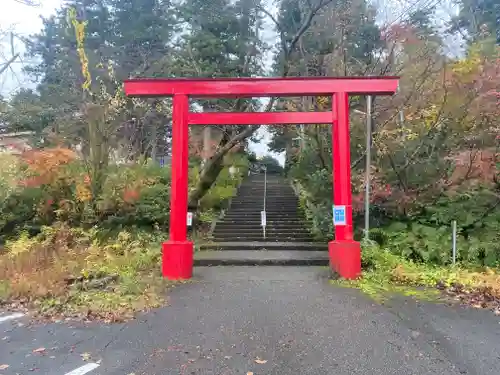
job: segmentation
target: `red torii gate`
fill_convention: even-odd
[[[334,206],[339,214],[335,227],[335,240],[328,244],[331,268],[342,277],[349,279],[359,277],[361,270],[361,255],[360,244],[353,240],[351,179],[350,164],[349,95],[392,95],[397,91],[399,77],[312,77],[310,78],[230,78],[208,79],[135,79],[124,81],[125,92],[127,96],[173,97],[172,172],[170,226],[170,236],[168,241],[163,243],[162,270],[164,277],[171,279],[188,279],[192,277],[193,261],[193,243],[187,240],[188,170],[188,157],[189,125],[238,125],[307,124],[332,123],[334,200]],[[189,111],[189,98],[251,97],[318,96],[329,95],[333,97],[333,111],[323,112],[194,113]]]

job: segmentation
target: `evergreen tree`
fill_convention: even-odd
[[[375,54],[382,46],[379,29],[375,23],[376,10],[364,0],[349,0],[337,2],[331,2],[319,11],[314,21],[303,35],[299,44],[293,44],[295,37],[300,31],[309,14],[303,0],[281,0],[277,22],[277,31],[282,37],[282,42],[277,46],[278,52],[274,67],[276,71],[285,70],[289,75],[300,76],[330,76],[363,75],[369,73],[373,68],[377,61]],[[292,160],[292,156],[303,142],[304,133],[299,131],[299,127],[271,127],[272,137],[270,147],[273,152],[286,152],[285,168],[288,169]],[[289,110],[307,111],[312,110],[326,110],[331,107],[331,100],[327,98],[298,98],[282,100],[278,103],[280,107]],[[320,137],[314,137],[318,140],[331,138],[327,133]],[[313,128],[313,132],[319,131],[324,133],[325,129]],[[308,124],[305,128],[306,134],[311,128]],[[324,167],[327,161],[322,160]],[[319,147],[328,147],[324,145]]]
[[[464,31],[467,33],[466,37],[471,42],[473,42],[483,38],[492,36],[496,38],[498,44],[500,44],[500,0],[461,0],[458,2],[459,8],[459,15],[452,20],[451,32]]]
[[[53,116],[50,128],[70,140],[85,139],[87,130],[83,116],[88,101],[98,101],[104,85],[107,91],[112,93],[119,89],[123,80],[132,76],[168,76],[170,72],[170,53],[172,45],[172,37],[175,25],[169,1],[153,0],[72,0],[66,2],[53,16],[43,20],[43,28],[40,33],[33,35],[27,42],[28,54],[41,63],[27,67],[26,71],[39,83],[37,89],[41,103]],[[117,132],[114,137],[116,142],[131,150],[131,154],[140,155],[148,155],[167,152],[158,149],[159,146],[167,146],[170,129],[169,107],[167,101],[151,100],[144,101],[144,105],[133,105],[129,99],[123,106],[122,114],[116,118],[114,126]],[[92,80],[90,91],[96,98],[86,98],[82,91],[82,63],[78,54],[75,33],[69,14],[72,8],[76,10],[78,20],[86,22],[84,48],[89,62],[88,69]],[[113,78],[108,74],[113,71]]]
[[[234,2],[227,0],[206,1],[202,0],[186,0],[178,10],[178,16],[182,26],[186,31],[182,36],[177,46],[177,51],[174,66],[174,75],[180,76],[210,78],[227,77],[242,77],[255,76],[261,72],[262,43],[258,37],[260,25],[258,8],[260,3],[256,0],[242,0]],[[212,133],[213,140],[217,143],[216,149],[222,151],[214,153],[205,163],[201,172],[199,183],[190,194],[190,201],[193,206],[206,192],[215,181],[223,166],[223,158],[226,152],[239,143],[243,143],[254,131],[251,126],[213,126],[217,130]],[[206,111],[243,111],[258,105],[255,101],[244,99],[219,99],[215,100],[197,100],[198,104]],[[203,128],[191,129],[199,137]]]
[[[243,77],[261,75],[264,46],[260,38],[262,19],[266,13],[260,0],[186,0],[171,2],[167,0],[67,0],[54,15],[43,20],[43,30],[27,39],[28,56],[40,62],[27,67],[26,71],[39,85],[30,99],[48,115],[42,121],[36,116],[18,121],[14,126],[31,127],[35,122],[47,127],[71,144],[89,137],[90,122],[96,130],[103,126],[117,130],[111,135],[108,130],[103,137],[115,147],[121,146],[133,150],[132,155],[154,156],[159,150],[159,144],[168,145],[170,118],[170,102],[163,99],[133,100],[114,95],[120,89],[123,78],[146,76],[179,77]],[[198,179],[199,183],[191,193],[189,201],[196,203],[211,187],[223,166],[224,157],[231,149],[247,142],[260,126],[222,127],[216,151],[204,166]],[[317,15],[330,0],[312,0],[301,3],[305,17],[291,40],[286,41],[288,50],[294,51]],[[75,35],[73,20],[69,16],[71,8],[76,10],[78,22],[85,22],[84,46],[91,82],[88,92],[83,90],[82,58]],[[198,101],[204,110],[243,111],[257,107],[257,102],[248,99]],[[93,106],[111,106],[113,113],[88,122],[89,108]],[[288,71],[282,69],[277,74],[288,75]],[[273,108],[272,101],[267,110]]]
[[[119,80],[135,76],[159,76],[164,77],[170,75],[169,55],[172,51],[171,41],[176,27],[176,22],[173,16],[173,8],[169,0],[108,0],[110,9],[112,9],[113,31],[114,29],[112,41],[113,49],[112,59],[116,62]]]

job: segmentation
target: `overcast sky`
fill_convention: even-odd
[[[0,14],[0,31],[13,30],[17,35],[26,36],[37,32],[42,28],[41,15],[46,17],[53,13],[61,4],[63,0],[38,0],[41,6],[31,7],[21,4],[15,0],[2,0],[2,10]],[[378,22],[383,23],[389,23],[404,19],[406,14],[417,8],[419,4],[426,6],[437,4],[442,8],[438,14],[438,23],[444,23],[452,12],[456,11],[454,7],[448,4],[452,1],[450,0],[373,0],[378,3],[379,13]],[[0,79],[0,94],[7,95],[19,88],[34,86],[21,74],[21,68],[26,61],[18,60],[12,67],[11,71],[2,75]],[[12,50],[9,37],[4,37],[0,44],[0,52],[1,60],[6,61],[12,54]],[[254,144],[251,148],[259,155],[267,154],[267,148],[268,134],[263,127],[259,134],[265,137],[260,144]],[[266,40],[272,44],[276,36],[271,30],[272,26],[269,22],[265,25],[268,30],[265,34]],[[23,53],[23,46],[20,41],[14,39],[14,53]],[[275,0],[268,0],[270,4]],[[268,63],[272,56],[268,56]],[[388,1],[392,6],[387,6]],[[283,161],[282,155],[279,161]]]
[[[17,35],[26,36],[38,32],[42,26],[40,15],[49,16],[61,4],[61,0],[41,0],[41,5],[36,7],[30,7],[20,3],[15,0],[0,0],[2,4],[2,10],[0,13],[0,31],[13,30]],[[19,60],[13,64],[13,71],[3,74],[0,80],[0,93],[6,95],[15,90],[28,84],[26,78],[22,76],[21,71],[23,61]],[[3,38],[0,48],[0,52],[2,55],[2,60],[8,59],[11,55],[10,37]],[[16,53],[23,51],[23,44],[18,40],[14,39],[14,48]]]

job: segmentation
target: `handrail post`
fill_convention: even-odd
[[[263,237],[265,240],[266,236],[266,230],[267,220],[266,205],[267,187],[267,168],[268,167],[264,166],[264,188],[263,207],[264,215],[266,215],[266,221],[265,225],[262,226],[263,230]]]
[[[364,236],[367,241],[369,239],[370,227],[370,202],[371,174],[371,158],[372,136],[372,96],[367,96],[366,125],[366,150],[365,183],[365,221]]]

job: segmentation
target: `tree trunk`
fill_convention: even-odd
[[[199,201],[211,187],[224,167],[223,162],[224,157],[234,146],[253,135],[260,126],[258,125],[252,125],[247,127],[240,133],[231,137],[228,132],[224,132],[224,135],[215,154],[206,162],[200,174],[199,180],[194,189],[189,193],[188,204],[190,208],[196,207]],[[283,33],[281,33],[281,44],[284,49],[285,56],[282,68],[282,77],[287,77],[290,69],[289,62],[290,54],[295,48],[299,40],[308,29],[312,22],[315,15],[323,8],[333,0],[321,0],[315,5],[311,4],[303,22],[295,34],[287,44]],[[264,112],[268,112],[272,110],[276,98],[271,98]],[[240,51],[240,62],[246,60],[242,57],[246,57],[248,46]],[[241,111],[242,109],[241,100],[234,110]],[[271,14],[260,7],[259,9],[269,16]],[[243,17],[242,22],[246,22],[245,17]],[[248,73],[245,68],[244,75]],[[248,3],[244,3],[245,9]]]
[[[217,154],[211,158],[206,161],[202,170],[200,174],[198,182],[193,190],[189,193],[188,205],[189,209],[196,209],[198,205],[198,201],[202,198],[211,187],[224,167],[223,161],[224,155],[222,154]]]
[[[210,156],[211,151],[212,140],[212,136],[211,127],[208,125],[204,127],[203,132],[203,147],[202,162],[202,166],[204,166],[207,162]]]
[[[193,190],[190,192],[188,200],[190,209],[197,206],[199,200],[203,197],[213,184],[224,167],[223,163],[224,157],[230,150],[240,142],[251,136],[260,126],[252,126],[247,127],[246,129],[232,138],[228,132],[224,132],[218,148],[214,155],[210,157],[204,165],[199,178],[198,182]]]
[[[105,112],[103,107],[95,104],[88,104],[86,108],[88,127],[89,146],[90,156],[89,164],[90,170],[93,205],[96,205],[97,199],[100,197],[106,177],[106,173],[109,163],[109,135],[106,130],[105,117]]]
[[[153,162],[157,162],[158,156],[158,125],[157,121],[154,121],[152,125],[152,130],[151,128],[152,133],[151,140],[152,144],[151,153],[151,158]]]

